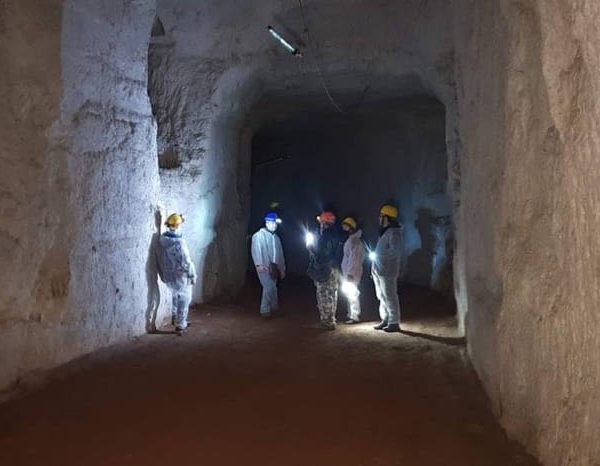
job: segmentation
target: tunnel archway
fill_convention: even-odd
[[[330,105],[324,95],[317,94],[286,97],[267,95],[261,97],[250,114],[257,129],[252,140],[251,207],[249,234],[261,226],[266,210],[277,210],[285,219],[280,231],[291,276],[304,277],[307,259],[304,243],[304,227],[313,225],[315,216],[325,205],[334,206],[339,217],[351,214],[358,217],[366,247],[374,247],[378,236],[377,214],[379,206],[388,199],[394,199],[399,205],[401,222],[406,230],[401,281],[405,286],[438,291],[449,303],[450,310],[454,308],[452,270],[454,236],[452,202],[449,192],[445,105],[424,91],[416,77],[409,77],[398,82],[410,82],[412,86],[398,90],[398,95],[368,97],[353,111],[342,115]],[[372,285],[366,272],[363,282],[364,298],[368,308],[376,309]],[[346,101],[361,97],[358,92],[344,97]]]

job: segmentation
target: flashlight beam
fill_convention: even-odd
[[[315,240],[314,234],[310,233],[312,232],[307,232],[305,236],[305,238],[306,246],[309,247],[313,245]]]
[[[358,288],[355,284],[348,281],[344,280],[341,287],[342,291],[347,297],[352,298],[357,298],[360,294]]]
[[[267,26],[267,28],[270,34],[277,40],[293,55],[298,56],[302,56],[298,48],[292,45],[284,38],[273,28],[271,26]]]

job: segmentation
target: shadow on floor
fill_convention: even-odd
[[[466,337],[445,337],[409,331],[403,330],[402,329],[401,333],[408,336],[421,338],[426,340],[444,344],[452,346],[465,346],[466,342]]]
[[[463,335],[459,332],[456,316],[456,307],[453,300],[437,292],[419,287],[408,285],[401,285],[399,291],[401,306],[401,324],[404,332],[407,336],[418,337],[454,346],[463,346],[466,341]],[[286,314],[288,310],[306,313],[307,316],[317,319],[318,313],[316,305],[315,289],[312,281],[302,277],[294,277],[279,284],[279,294],[282,314]],[[378,305],[372,284],[364,284],[361,293],[362,314],[361,321],[366,322],[379,322]],[[247,283],[237,300],[238,304],[244,303],[247,308],[258,311],[261,289],[255,276],[249,274]],[[339,293],[337,316],[338,323],[345,321],[347,314],[347,304],[342,293]]]
[[[158,329],[148,332],[148,334],[153,335],[177,335],[177,332],[174,330],[167,330]]]

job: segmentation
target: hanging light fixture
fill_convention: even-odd
[[[294,46],[289,42],[279,33],[271,26],[266,26],[269,32],[284,48],[290,52],[293,56],[302,57],[302,54],[298,48]]]

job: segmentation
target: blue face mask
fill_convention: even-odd
[[[165,231],[165,236],[171,237],[174,238],[178,238],[182,236],[181,232],[177,231],[169,230],[166,233]]]

